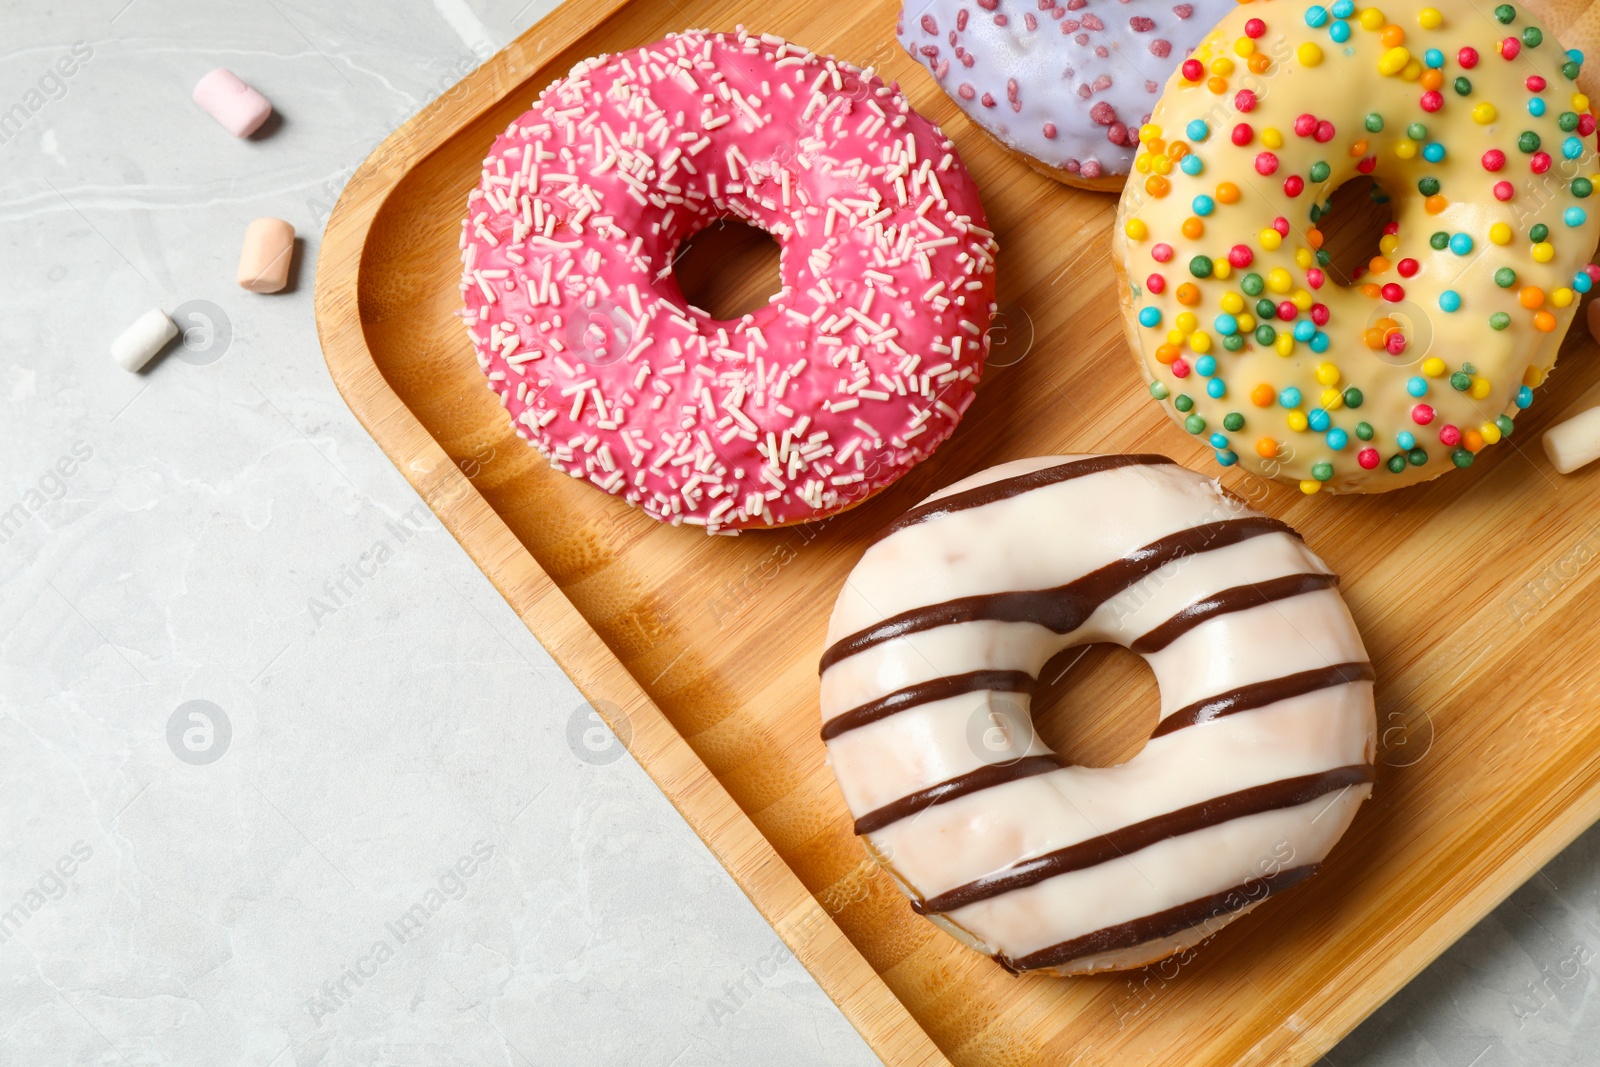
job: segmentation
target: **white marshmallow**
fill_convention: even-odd
[[[178,328],[171,318],[160,307],[148,311],[120,334],[111,345],[111,356],[119,366],[132,373],[137,373],[179,333]]]
[[[1547,430],[1542,439],[1545,452],[1558,472],[1565,474],[1575,471],[1600,457],[1600,407],[1590,409]]]

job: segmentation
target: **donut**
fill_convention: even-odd
[[[1112,238],[1125,326],[1153,396],[1181,426],[1213,448],[1219,463],[1298,483],[1304,492],[1378,492],[1410,485],[1471,464],[1482,449],[1505,438],[1552,366],[1580,299],[1600,273],[1588,265],[1600,228],[1595,204],[1595,120],[1575,81],[1582,61],[1512,6],[1436,9],[1408,0],[1358,10],[1350,0],[1243,6],[1225,18],[1173,76],[1146,127]],[[1349,286],[1329,274],[1323,228],[1334,189],[1365,174],[1391,199],[1393,219],[1367,267]]]
[[[949,436],[972,401],[987,352],[996,246],[975,187],[950,140],[873,74],[770,36],[741,31],[733,34],[688,32],[624,53],[584,60],[496,138],[470,197],[461,235],[463,316],[479,362],[516,428],[557,468],[626,500],[660,521],[720,532],[818,519],[853,505],[901,476]],[[779,289],[766,305],[736,320],[720,321],[686,301],[671,271],[680,246],[720,219],[738,219],[769,232],[780,246]]]
[[[912,909],[1013,972],[1048,971],[1063,975],[1139,967],[1190,948],[1267,898],[1312,877],[1372,789],[1375,734],[1372,667],[1334,576],[1285,523],[1250,511],[1209,479],[1155,454],[1039,457],[996,466],[933,495],[885,528],[850,574],[833,611],[821,664],[822,738],[858,835],[912,901]],[[1044,664],[1064,649],[1101,641],[1141,654],[1160,684],[1160,720],[1141,752],[1115,768],[1072,767],[1033,732],[1028,706]]]
[[[1232,0],[1117,0],[933,0],[908,5],[900,12],[896,37],[913,58],[928,68],[941,87],[972,120],[1041,172],[1073,186],[1110,191],[1121,189],[1133,164],[1140,126],[1147,121],[1165,78],[1233,4]]]

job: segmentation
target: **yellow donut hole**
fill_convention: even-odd
[[[1267,280],[1268,287],[1275,293],[1286,294],[1290,291],[1293,281],[1292,276],[1285,268],[1274,268],[1269,274]]]
[[[1539,242],[1532,246],[1531,253],[1534,260],[1539,263],[1549,263],[1554,257],[1554,247],[1548,242]]]
[[[1290,429],[1297,432],[1303,432],[1307,430],[1308,426],[1308,418],[1306,414],[1297,410],[1289,413],[1286,420]]]
[[[1319,66],[1323,59],[1323,53],[1320,47],[1312,42],[1307,42],[1300,45],[1296,51],[1296,57],[1303,66],[1312,67]]]
[[[1513,232],[1510,226],[1503,222],[1493,224],[1490,228],[1489,233],[1490,240],[1495,244],[1503,246],[1509,244],[1513,238]]]
[[[1322,362],[1316,369],[1316,377],[1319,383],[1325,386],[1334,386],[1341,380],[1341,373],[1336,366],[1328,362]]]
[[[1424,29],[1430,30],[1439,28],[1443,21],[1442,15],[1436,8],[1423,8],[1418,14],[1418,24]]]

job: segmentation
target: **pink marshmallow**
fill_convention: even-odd
[[[205,75],[197,84],[193,93],[193,99],[234,135],[241,138],[247,137],[258,129],[272,113],[272,106],[268,100],[226,68],[218,68]]]

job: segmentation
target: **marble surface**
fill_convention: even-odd
[[[9,1065],[608,1064],[868,1064],[874,1057],[350,415],[328,378],[313,329],[311,290],[319,234],[338,191],[361,158],[404,118],[554,6],[551,0],[402,0],[340,4],[292,0],[81,0],[56,6],[0,0],[0,556],[0,1063]],[[1546,868],[1326,1058],[1332,1064],[1457,1066],[1600,1063],[1600,834],[1592,831]],[[244,223],[263,214],[289,219],[304,238],[291,292],[265,298],[237,290],[232,279]],[[194,81],[224,63],[275,100],[283,117],[255,139],[236,142],[187,98]],[[105,351],[120,329],[156,303],[181,316],[185,340],[139,377],[115,369]]]

